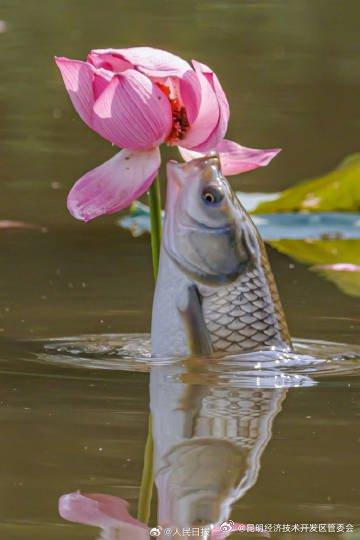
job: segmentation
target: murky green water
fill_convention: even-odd
[[[151,376],[141,367],[127,371],[87,369],[49,361],[40,363],[32,354],[32,339],[91,334],[148,332],[153,288],[148,238],[135,239],[116,225],[116,215],[85,225],[70,218],[65,207],[66,194],[75,179],[113,154],[111,146],[83,125],[71,108],[52,58],[55,54],[83,58],[90,48],[146,44],[167,48],[185,57],[194,57],[212,66],[220,76],[231,104],[230,136],[245,145],[257,147],[280,146],[285,150],[270,167],[232,179],[237,191],[279,191],[305,178],[315,177],[335,167],[347,155],[359,150],[359,52],[358,23],[360,5],[356,0],[198,1],[133,1],[98,3],[93,0],[1,1],[0,18],[7,23],[0,36],[0,61],[1,219],[34,223],[38,228],[0,229],[0,364],[1,374],[0,421],[1,431],[0,540],[35,539],[96,539],[97,530],[61,521],[57,509],[59,496],[77,490],[111,494],[130,501],[130,512],[136,516],[149,408],[149,377],[153,405],[159,413],[155,421],[157,444],[166,448],[182,431],[167,434],[165,426],[177,425],[174,418],[181,385],[198,388],[203,399],[197,427],[201,436],[228,437],[231,448],[228,459],[237,459],[239,448],[250,444],[239,436],[242,411],[254,402],[254,392],[230,379],[222,385],[210,378],[180,381],[174,366],[166,388],[167,367],[157,368]],[[319,380],[317,385],[289,388],[285,399],[280,390],[262,389],[256,410],[267,415],[268,445],[258,452],[260,471],[249,471],[248,491],[239,489],[239,477],[228,479],[222,495],[233,508],[230,519],[244,523],[359,523],[359,378],[340,374]],[[286,244],[280,252],[270,247],[270,256],[293,336],[359,344],[359,301],[353,285],[340,287],[287,255],[291,251]],[[217,463],[220,477],[226,451],[217,449],[204,463]],[[360,259],[359,240],[348,240],[347,252]],[[153,498],[151,524],[157,524],[160,504]],[[320,537],[340,538],[340,533],[318,533]],[[185,466],[183,473],[188,479],[195,474]],[[342,249],[344,245],[340,240],[328,249]],[[256,439],[256,429],[242,426]],[[247,471],[236,465],[234,476]],[[285,531],[281,538],[292,538],[295,533]],[[218,418],[211,432],[209,418]],[[194,461],[198,460],[203,448],[196,449]],[[266,408],[271,393],[274,407]],[[275,402],[283,401],[280,413]],[[131,539],[126,531],[120,538]]]

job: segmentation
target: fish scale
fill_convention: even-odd
[[[236,354],[240,350],[250,350],[268,347],[290,348],[291,342],[287,326],[276,285],[268,260],[264,244],[259,237],[259,252],[254,269],[246,273],[230,286],[213,289],[207,288],[202,301],[203,314],[209,331],[214,351],[222,351]]]
[[[208,425],[207,432],[203,427],[201,435],[215,436],[216,432],[215,426],[222,423],[222,431],[227,433],[229,423],[233,431],[231,439],[236,441],[242,448],[253,448],[258,441],[260,428],[265,419],[268,427],[268,415],[272,419],[279,411],[283,400],[287,392],[281,389],[274,390],[272,389],[235,389],[232,394],[226,389],[219,387],[214,387],[210,392],[203,400],[201,408],[197,420],[197,425],[200,427],[206,418]],[[235,421],[229,422],[230,418]]]

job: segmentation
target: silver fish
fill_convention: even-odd
[[[159,271],[154,299],[152,322],[152,352],[154,356],[172,356],[218,352],[234,353],[275,347],[287,350],[291,349],[291,342],[284,314],[264,245],[253,222],[221,172],[218,156],[208,156],[183,164],[171,161],[168,165],[168,186],[165,221]]]

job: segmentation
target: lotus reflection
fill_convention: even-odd
[[[149,538],[148,527],[131,516],[128,509],[128,503],[121,498],[103,494],[83,494],[78,492],[67,494],[62,496],[59,501],[59,514],[66,520],[82,524],[91,525],[100,528],[102,531],[98,540],[114,540],[122,538],[129,540],[143,540]]]
[[[313,384],[309,377],[300,378],[287,373],[283,387],[278,387],[280,373],[262,369],[258,370],[230,362],[227,366],[215,359],[192,358],[182,362],[153,365],[150,374],[150,401],[153,424],[155,482],[158,494],[157,530],[153,530],[130,515],[126,501],[109,495],[72,493],[60,498],[59,510],[62,517],[71,521],[101,527],[101,539],[125,538],[129,540],[140,540],[154,536],[161,538],[197,538],[221,540],[232,534],[240,535],[244,527],[231,521],[231,510],[234,503],[245,495],[256,482],[260,471],[261,457],[271,437],[273,423],[283,404],[289,386]]]

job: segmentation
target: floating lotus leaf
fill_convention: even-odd
[[[262,202],[256,208],[255,213],[267,213],[293,211],[360,211],[360,152],[349,156],[343,160],[339,166],[333,171],[321,177],[303,182],[281,192],[275,200]]]
[[[360,240],[353,239],[349,240],[286,240],[272,241],[271,245],[276,248],[280,252],[289,256],[300,262],[312,265],[311,269],[319,273],[335,284],[345,293],[352,296],[360,296]]]

